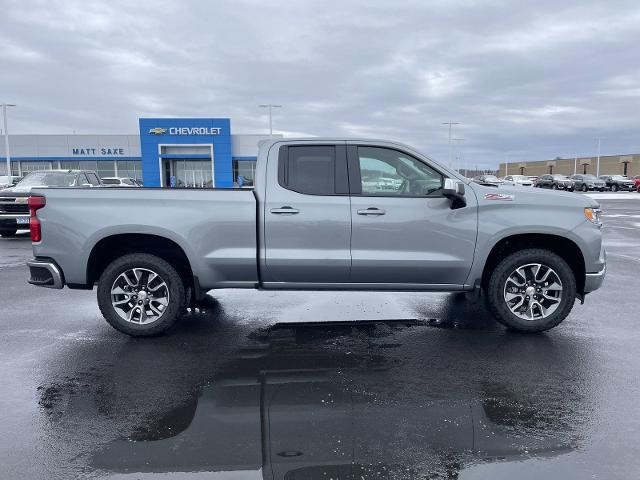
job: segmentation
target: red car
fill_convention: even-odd
[[[636,190],[639,194],[640,192],[640,175],[637,175],[632,178],[633,182],[634,180]]]

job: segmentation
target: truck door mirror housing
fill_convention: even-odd
[[[465,187],[463,182],[449,178],[445,178],[442,193],[445,197],[449,199],[451,205],[451,209],[456,209],[460,208],[465,207],[467,203],[465,197]]]

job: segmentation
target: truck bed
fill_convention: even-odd
[[[42,235],[46,243],[47,256],[53,257],[62,269],[67,284],[85,284],[87,280],[86,266],[92,250],[101,240],[114,235],[127,234],[157,235],[171,240],[184,251],[201,286],[206,288],[225,287],[246,287],[257,283],[256,199],[252,190],[213,189],[117,188],[48,188],[33,191],[33,194],[46,197],[46,207],[37,212],[42,222]],[[39,244],[34,244],[34,255],[39,256]]]

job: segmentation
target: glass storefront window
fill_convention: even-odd
[[[213,182],[210,160],[195,160],[177,159],[172,161],[172,173],[176,179],[176,187],[212,188]]]
[[[239,187],[250,187],[254,186],[256,162],[255,160],[233,160],[233,178],[234,186]]]
[[[123,177],[132,178],[138,180],[142,180],[141,161],[128,161],[119,160],[117,163],[117,177]],[[115,176],[115,171],[114,174],[109,176]]]

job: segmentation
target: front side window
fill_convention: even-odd
[[[334,195],[336,191],[336,146],[322,145],[320,146],[289,146],[286,152],[286,158],[282,159],[283,163],[280,177],[281,183],[285,188],[301,193],[316,195]]]
[[[442,189],[444,181],[443,175],[411,156],[399,151],[386,148],[360,146],[358,150],[358,156],[360,171],[362,195],[389,196],[399,196],[422,197],[435,194]]]

